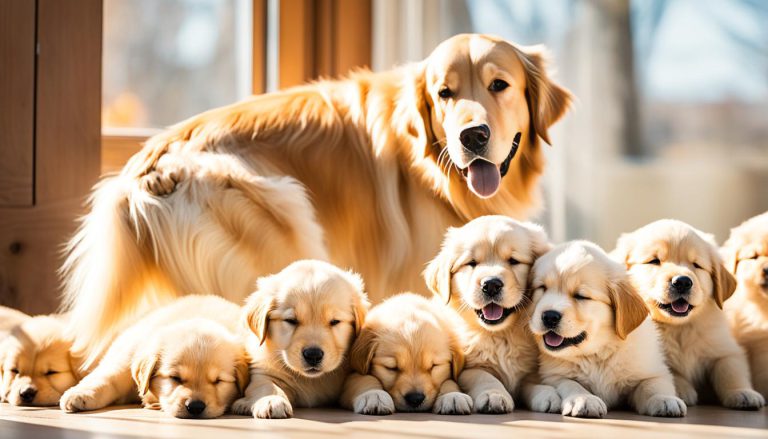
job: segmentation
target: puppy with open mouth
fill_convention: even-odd
[[[620,237],[612,256],[626,265],[635,288],[643,297],[652,317],[659,327],[667,361],[674,375],[677,393],[689,405],[696,405],[700,393],[711,385],[722,406],[737,409],[758,409],[765,404],[764,398],[752,388],[746,354],[731,334],[722,306],[734,292],[737,282],[724,266],[712,237],[683,222],[675,220],[659,220]]]
[[[276,274],[258,279],[256,291],[247,300],[244,312],[246,322],[251,331],[247,345],[251,357],[250,382],[243,397],[233,404],[233,412],[258,418],[287,418],[293,416],[293,407],[315,407],[335,403],[341,393],[344,381],[349,372],[348,352],[364,321],[369,306],[362,279],[356,274],[342,270],[328,263],[314,260],[302,260],[293,263]]]
[[[581,417],[603,417],[609,408],[627,403],[642,415],[678,417],[686,414],[686,405],[675,393],[673,377],[664,362],[663,352],[653,323],[641,298],[631,285],[624,267],[614,261],[597,245],[585,241],[574,241],[556,247],[536,261],[532,270],[533,299],[535,304],[530,323],[541,352],[540,372],[543,382],[555,386],[562,399],[562,415]]]
[[[530,300],[527,290],[527,279],[530,268],[536,258],[548,250],[549,244],[542,228],[534,224],[519,222],[505,216],[485,216],[476,219],[459,228],[451,228],[447,232],[440,252],[429,264],[424,274],[427,284],[433,293],[449,304],[461,317],[463,337],[465,341],[466,365],[458,380],[460,387],[472,397],[475,412],[484,413],[508,413],[514,409],[514,398],[522,397],[531,409],[544,412],[557,412],[560,408],[560,399],[552,387],[539,385],[537,375],[538,361],[535,343],[527,326],[527,310]]]

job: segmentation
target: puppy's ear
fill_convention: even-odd
[[[257,282],[257,290],[249,296],[244,307],[244,318],[246,326],[257,336],[261,345],[266,341],[268,334],[269,316],[270,312],[276,309],[276,304],[274,292],[274,280],[272,276],[260,278]]]
[[[730,243],[728,240],[721,249],[720,247],[719,253],[722,258],[724,266],[730,273],[734,275],[736,274],[738,257],[738,248]]]
[[[552,249],[552,245],[549,241],[547,234],[543,227],[537,224],[529,222],[524,223],[527,229],[530,239],[532,252],[533,254],[534,260],[537,259],[547,252]]]
[[[455,336],[451,342],[451,354],[452,352],[451,366],[452,380],[457,381],[459,376],[463,370],[465,362],[465,356],[463,347],[459,341]]]
[[[737,286],[737,282],[735,278],[726,268],[718,256],[713,262],[712,278],[713,280],[713,296],[718,307],[722,309],[725,301],[733,295]]]
[[[236,386],[240,395],[243,395],[247,386],[248,386],[250,379],[250,374],[249,369],[250,361],[247,354],[244,350],[236,361],[235,366],[235,370]]]
[[[643,322],[649,313],[649,312],[642,298],[637,292],[626,276],[623,277],[613,282],[608,288],[614,310],[615,320],[615,331],[619,338],[623,340]]]
[[[546,49],[542,46],[532,46],[519,49],[522,55],[521,60],[524,68],[527,84],[526,94],[532,126],[536,134],[543,139],[546,143],[551,144],[548,134],[548,128],[560,119],[569,107],[573,96],[569,91],[550,80],[546,68],[548,55]]]
[[[354,295],[352,307],[354,319],[354,334],[357,336],[360,332],[365,320],[368,311],[371,305],[366,292],[365,291],[365,286],[361,276],[354,272],[348,271],[348,279],[355,287],[357,294]]]
[[[450,239],[450,235],[455,229],[449,228],[447,232],[445,241],[439,253],[433,260],[429,262],[423,274],[427,286],[433,294],[444,299],[444,303],[449,303],[451,299],[451,288],[452,268],[455,262],[455,257],[451,249],[448,248],[447,244]]]
[[[374,356],[376,347],[376,334],[369,328],[363,328],[359,335],[356,339],[350,351],[350,365],[354,371],[362,375],[366,375],[369,373],[372,360]]]
[[[134,361],[131,366],[131,371],[133,379],[137,385],[139,395],[143,401],[149,390],[150,383],[157,370],[157,364],[159,361],[159,350],[155,349],[144,349]]]
[[[630,268],[628,261],[630,252],[632,245],[633,239],[631,233],[624,233],[620,235],[617,241],[615,249],[608,254],[614,260],[625,266],[627,269]]]

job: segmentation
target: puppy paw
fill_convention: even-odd
[[[264,419],[283,419],[293,417],[293,410],[291,404],[285,397],[274,395],[261,398],[252,406],[252,413],[255,418]]]
[[[514,409],[514,401],[507,391],[488,390],[483,392],[475,399],[474,404],[475,409],[478,413],[489,414],[504,414],[512,412]]]
[[[104,407],[98,403],[96,393],[93,389],[79,389],[75,387],[67,390],[60,399],[59,403],[61,410],[69,413],[73,413],[83,411],[95,410]]]
[[[679,377],[675,377],[675,389],[677,396],[683,400],[687,406],[695,406],[698,401],[698,394],[695,388],[686,380]]]
[[[687,406],[683,400],[674,396],[654,395],[647,401],[645,405],[638,410],[640,414],[649,416],[668,417],[682,417],[686,415],[687,411]]]
[[[731,391],[724,397],[722,402],[724,407],[740,410],[755,410],[759,409],[765,405],[765,398],[757,392],[751,389],[742,389],[744,390]]]
[[[376,415],[378,416],[389,415],[395,412],[395,407],[393,399],[386,391],[380,390],[369,390],[356,397],[353,403],[353,409],[355,413],[367,415]]]
[[[530,409],[533,411],[547,413],[561,413],[562,400],[554,388],[550,386],[539,386],[540,388],[536,392],[532,399]]]
[[[433,407],[432,413],[444,415],[467,415],[471,414],[473,402],[470,396],[460,392],[451,392],[438,396]]]
[[[249,398],[244,397],[236,400],[232,403],[230,410],[232,414],[247,416],[251,416],[253,413],[253,408],[255,401]]]
[[[566,416],[596,418],[601,418],[607,414],[607,406],[603,400],[596,396],[591,394],[587,395],[582,394],[565,398],[562,402],[562,414]]]
[[[180,166],[173,166],[159,170],[155,170],[141,177],[139,181],[140,187],[145,191],[156,196],[166,196],[172,194],[178,183],[182,181],[186,175],[186,170]]]

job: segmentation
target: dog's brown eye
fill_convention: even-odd
[[[438,96],[444,99],[447,99],[453,97],[454,95],[453,91],[446,87],[443,88],[438,91]]]
[[[183,382],[182,378],[180,376],[174,375],[172,376],[169,377],[169,378],[178,384],[182,384]]]
[[[656,265],[660,265],[660,261],[659,258],[654,258],[646,262],[646,264]]]
[[[339,324],[340,322],[341,321],[337,319],[333,319],[329,322],[330,324],[330,326],[335,326]]]
[[[507,88],[509,85],[506,81],[499,79],[494,79],[489,86],[489,91],[494,92],[498,92],[503,90]]]
[[[293,318],[287,318],[289,319],[284,319],[285,322],[291,325],[295,326],[299,324],[299,322],[297,319]]]
[[[473,259],[474,260],[470,260],[466,265],[473,268],[477,266],[477,262]]]
[[[703,269],[702,266],[695,262],[693,264],[694,268],[699,269]]]
[[[520,264],[520,261],[519,261],[514,258],[509,258],[508,261],[509,264],[512,265],[516,265]]]

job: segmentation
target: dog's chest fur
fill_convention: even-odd
[[[491,332],[478,328],[470,329],[467,339],[466,368],[479,368],[487,370],[503,383],[507,390],[514,395],[518,390],[520,382],[526,375],[536,372],[538,364],[538,352],[534,341],[526,328],[514,323],[509,329],[497,332]]]

